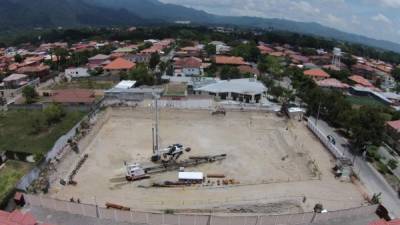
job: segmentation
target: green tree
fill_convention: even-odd
[[[31,104],[35,102],[37,97],[38,97],[38,93],[36,91],[34,87],[30,86],[27,86],[23,88],[22,93],[22,94],[25,99],[26,104]]]
[[[234,79],[241,78],[242,75],[237,67],[229,66],[223,66],[220,71],[220,78],[221,80]]]
[[[352,123],[351,132],[352,134],[354,147],[357,148],[354,150],[360,151],[366,144],[371,144],[379,146],[382,141],[384,130],[384,126],[385,122],[383,117],[379,109],[372,107],[364,106],[357,110],[354,110],[354,120]]]
[[[400,67],[397,67],[393,69],[392,74],[392,75],[397,82],[400,82]]]
[[[342,58],[341,62],[345,64],[346,66],[350,68],[357,63],[357,59],[353,58],[351,54],[345,53]]]
[[[65,112],[63,108],[60,105],[56,104],[50,104],[50,105],[46,107],[43,111],[48,126],[50,126],[52,124],[59,122],[65,116]]]
[[[20,54],[16,54],[14,57],[14,61],[18,63],[24,62],[23,61],[24,59],[23,58]]]
[[[146,66],[142,64],[138,64],[135,69],[131,70],[127,75],[126,78],[130,80],[134,80],[138,82],[136,83],[139,85],[148,85],[150,86],[155,84],[155,79],[153,75],[149,73],[149,72]]]
[[[216,46],[212,44],[207,44],[204,49],[205,49],[205,52],[206,50],[208,56],[215,55],[216,53]]]
[[[169,65],[168,66],[169,63],[162,61],[159,63],[159,67],[161,74],[165,74],[163,73],[166,72],[167,69]]]
[[[284,70],[283,66],[282,66],[279,58],[272,56],[267,56],[260,59],[257,66],[261,73],[269,73],[273,76],[277,78],[281,77],[282,73],[283,75]]]
[[[154,70],[160,62],[160,55],[157,53],[153,53],[150,58],[149,65],[150,69]]]
[[[254,41],[246,44],[240,44],[237,46],[232,50],[232,54],[236,56],[240,56],[243,57],[246,61],[257,62],[257,61],[261,54],[260,51]]]

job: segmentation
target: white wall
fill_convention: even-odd
[[[66,69],[65,71],[65,75],[68,77],[86,77],[90,76],[88,72],[88,69],[86,68],[73,68],[69,69]]]

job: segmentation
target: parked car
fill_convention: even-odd
[[[327,138],[330,143],[334,145],[336,144],[336,142],[333,136],[332,135],[328,135]]]

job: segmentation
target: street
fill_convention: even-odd
[[[354,163],[354,171],[358,176],[361,181],[368,190],[371,196],[375,193],[382,193],[381,198],[382,203],[389,211],[392,217],[400,217],[400,201],[397,194],[378,171],[371,165],[360,157],[356,157]],[[347,139],[341,136],[336,132],[334,128],[330,127],[327,123],[321,120],[318,120],[317,123],[318,128],[326,135],[330,135],[334,137],[336,141],[336,147],[346,156],[351,159],[355,159],[353,155],[348,148],[349,144]],[[309,117],[308,119],[315,123],[315,118]]]

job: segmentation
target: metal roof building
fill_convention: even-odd
[[[203,86],[194,88],[195,93],[200,94],[207,93],[211,95],[217,96],[223,100],[227,99],[228,100],[232,100],[251,103],[259,102],[262,96],[267,90],[263,83],[259,82],[254,78],[246,78],[244,79],[220,80],[214,82]]]

